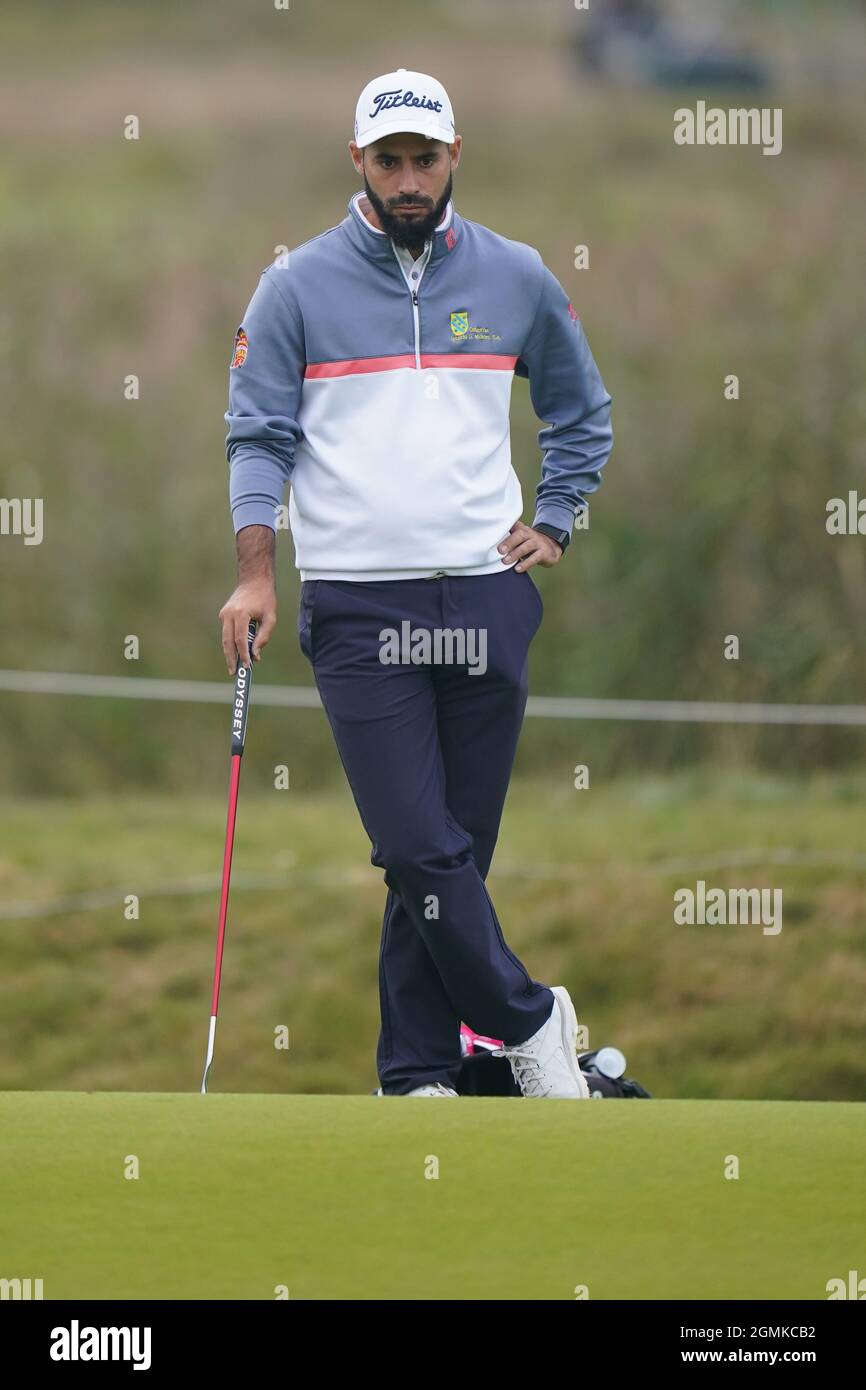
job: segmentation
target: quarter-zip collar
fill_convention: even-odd
[[[349,200],[347,217],[342,225],[352,245],[368,259],[394,269],[397,265],[391,240],[385,233],[373,227],[364,216],[358,205],[363,194],[357,193]],[[462,231],[462,221],[453,206],[453,201],[449,201],[442,221],[432,235],[428,264],[434,264],[451,254],[458,245]]]

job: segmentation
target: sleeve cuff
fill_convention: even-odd
[[[565,531],[571,536],[575,520],[575,513],[573,508],[554,504],[542,504],[538,508],[532,525],[544,524],[553,527],[558,530]]]
[[[262,525],[276,531],[276,507],[272,504],[259,501],[250,501],[237,504],[232,510],[232,518],[235,535],[245,527],[252,525]]]

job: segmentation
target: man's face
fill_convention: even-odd
[[[383,138],[360,151],[353,143],[350,147],[356,168],[364,177],[366,193],[385,231],[398,245],[412,247],[423,245],[440,221],[451,195],[453,170],[459,162],[460,136],[452,146],[411,133]]]

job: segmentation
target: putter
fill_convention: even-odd
[[[206,1059],[201,1084],[201,1094],[206,1094],[209,1073],[213,1060],[230,882],[233,846],[241,763],[244,748],[252,674],[252,661],[248,667],[242,666],[239,652],[232,712],[231,763],[228,810],[223,865],[215,965]],[[249,623],[248,640],[250,651],[259,624],[254,620]]]

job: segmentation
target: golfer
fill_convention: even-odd
[[[345,219],[265,269],[236,335],[230,373],[227,449],[239,584],[221,611],[223,649],[232,674],[238,651],[246,664],[248,621],[261,621],[251,656],[257,661],[276,627],[274,548],[284,486],[291,483],[288,514],[301,582],[298,629],[360,816],[387,886],[379,969],[381,1022],[376,1065],[383,1095],[454,1097],[461,1065],[460,1024],[499,1040],[523,1097],[588,1098],[576,1053],[577,1020],[567,990],[537,982],[507,945],[486,885],[527,698],[527,655],[544,609],[530,570],[557,565],[611,449],[610,402],[570,299],[533,249],[459,216],[451,199],[462,146],[446,90],[431,76],[401,69],[370,81],[359,98],[350,155],[365,190],[352,196]],[[524,502],[510,456],[509,407],[513,376],[528,378],[543,457],[532,525],[523,522]]]

